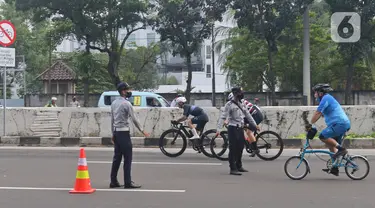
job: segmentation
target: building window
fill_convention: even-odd
[[[211,78],[211,65],[206,65],[206,78]]]
[[[126,45],[129,47],[136,47],[136,38],[135,34],[130,34],[132,35],[129,35],[128,39],[126,41]]]
[[[155,38],[156,34],[154,33],[147,33],[147,46],[149,46],[153,43],[155,42]]]
[[[206,47],[206,59],[211,59],[211,53],[212,55],[211,47],[212,46],[208,45]]]

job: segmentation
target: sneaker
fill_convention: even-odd
[[[326,169],[322,169],[323,171],[334,175],[337,176],[339,176],[339,171],[337,167],[333,167],[331,170],[327,168]]]

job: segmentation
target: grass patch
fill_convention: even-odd
[[[353,133],[347,134],[345,139],[368,139],[375,138],[375,132],[372,133],[367,135],[361,135]],[[292,137],[292,139],[306,139],[306,133],[302,134],[300,134]],[[314,139],[318,139],[318,137],[320,133],[319,131],[314,138]]]

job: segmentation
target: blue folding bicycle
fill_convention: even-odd
[[[285,163],[284,170],[287,176],[291,179],[296,180],[300,180],[306,177],[307,174],[311,172],[310,166],[308,161],[305,157],[306,154],[314,154],[321,159],[317,154],[318,153],[325,154],[331,157],[327,160],[326,165],[330,172],[331,168],[336,167],[340,168],[344,166],[346,175],[353,180],[361,180],[367,177],[370,170],[370,166],[367,158],[361,155],[351,155],[347,154],[343,156],[339,156],[338,158],[334,159],[333,157],[334,153],[327,150],[315,150],[311,148],[309,141],[313,139],[317,132],[316,133],[316,129],[315,132],[308,131],[305,144],[298,154],[298,155],[290,157]],[[292,174],[288,169],[288,168],[292,170],[298,170],[298,169],[302,170],[302,174],[296,175]],[[356,173],[360,171],[365,172],[359,176],[354,176],[355,172]],[[342,145],[346,135],[344,135],[341,141]],[[291,165],[292,162],[296,162],[298,165]],[[361,162],[365,163],[361,165],[357,165]],[[311,150],[307,150],[310,146]]]

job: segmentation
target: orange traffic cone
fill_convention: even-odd
[[[76,175],[76,179],[74,189],[70,190],[69,193],[74,194],[89,194],[95,192],[96,190],[91,187],[91,184],[88,169],[85,152],[83,148],[80,149],[80,154],[78,162],[77,172]]]

